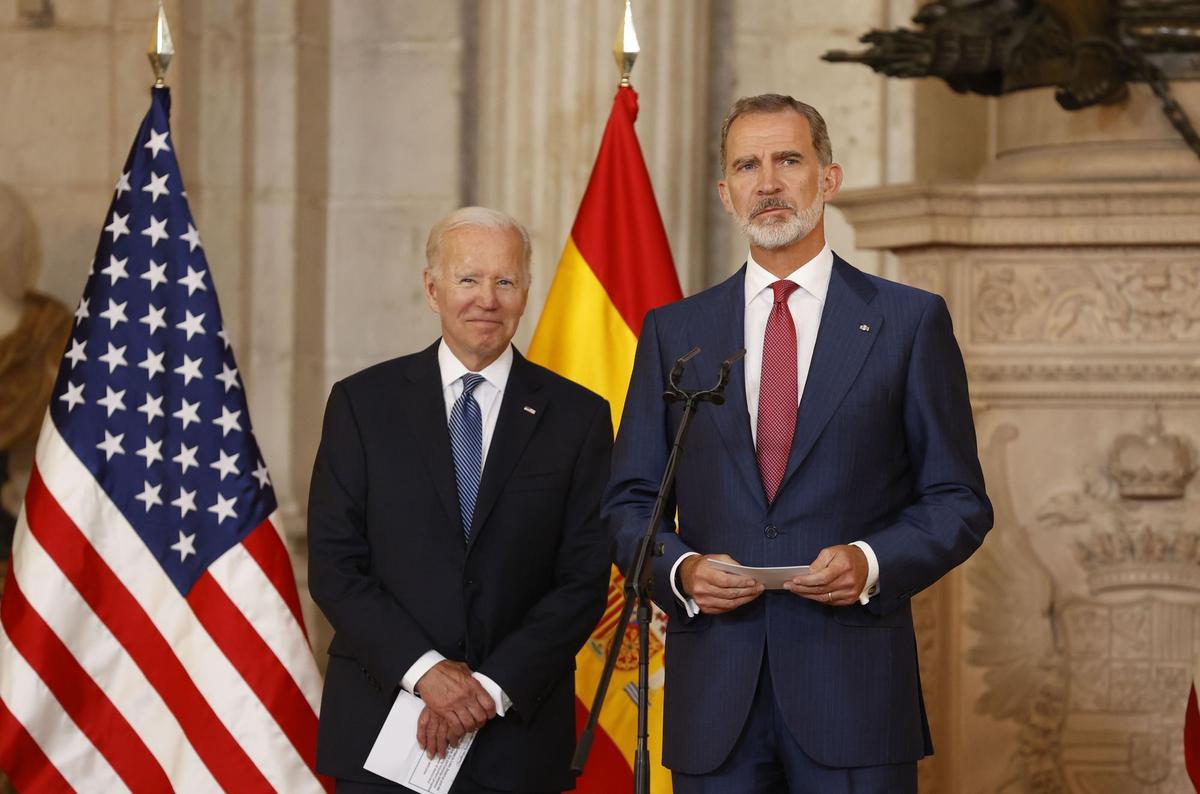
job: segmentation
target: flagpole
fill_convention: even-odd
[[[649,687],[649,636],[652,612],[650,556],[661,555],[661,544],[654,544],[654,537],[665,507],[665,494],[670,490],[682,440],[699,399],[688,395],[684,415],[672,454],[660,486],[659,496],[638,556],[625,578],[624,593],[625,600],[585,726],[579,738],[570,769],[578,776],[582,774],[590,752],[598,722],[627,626],[635,605],[637,609],[638,643],[637,736],[634,760],[633,788],[635,794],[650,794],[650,764],[648,739]],[[640,50],[632,15],[631,0],[625,0],[625,9],[612,51],[620,74],[619,88],[631,88],[630,74]]]
[[[652,517],[653,532],[648,532],[648,537],[625,583],[627,601],[637,603],[638,652],[638,727],[634,763],[634,794],[650,794],[649,730],[648,725],[649,703],[649,667],[650,657],[649,638],[653,607],[650,556],[661,556],[661,544],[653,544],[653,536],[662,512],[661,505],[656,505],[656,515]],[[624,14],[614,44],[613,54],[621,74],[619,87],[631,87],[630,73],[641,51],[632,17],[632,0],[625,0]],[[613,663],[625,630],[622,625],[615,637],[611,653]],[[670,466],[663,485],[667,489],[673,477],[673,466]],[[680,440],[689,423],[686,417],[681,426]]]

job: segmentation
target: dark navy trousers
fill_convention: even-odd
[[[673,774],[674,794],[917,794],[916,762],[887,765],[849,768],[826,767],[812,760],[793,738],[775,698],[765,651],[757,688],[746,723],[728,758],[714,771],[704,775]]]

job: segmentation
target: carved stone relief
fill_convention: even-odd
[[[1019,727],[1012,756],[1013,777],[995,788],[996,792],[1106,792],[1173,794],[1193,791],[1183,764],[1181,739],[1184,709],[1200,639],[1200,495],[1188,492],[1198,464],[1192,439],[1166,431],[1156,409],[1141,432],[1113,432],[1108,457],[1074,489],[1051,496],[1023,524],[1017,521],[1008,474],[1007,447],[1019,435],[1011,425],[1000,426],[984,453],[998,524],[966,575],[975,598],[966,618],[978,637],[966,654],[967,664],[984,669],[984,689],[974,704],[977,712]]]
[[[1111,253],[1102,261],[1078,261],[1072,264],[1056,263],[1052,267],[1039,262],[988,264],[974,269],[971,276],[972,312],[970,328],[973,343],[1034,344],[1074,343],[1107,344],[1200,342],[1200,270],[1193,259],[1181,256],[1170,261],[1137,258],[1114,260]]]
[[[942,261],[940,257],[913,257],[905,257],[898,277],[903,283],[945,296],[949,290],[948,263]]]

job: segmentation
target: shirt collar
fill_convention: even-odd
[[[827,295],[833,264],[833,253],[827,242],[818,254],[783,278],[794,282],[823,304]],[[745,278],[745,301],[747,305],[772,284],[779,279],[756,262],[751,252],[747,257],[747,266]]]
[[[438,361],[443,389],[447,387],[470,371],[451,351],[443,338],[438,345]],[[513,346],[509,344],[496,360],[477,373],[499,390],[503,391],[510,373],[514,359]]]

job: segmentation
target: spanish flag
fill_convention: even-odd
[[[618,89],[593,170],[529,349],[529,358],[607,398],[612,408],[614,427],[618,427],[643,317],[648,310],[683,297],[634,126],[638,110],[636,91],[624,85]],[[623,580],[614,567],[606,612],[576,659],[577,723],[582,726],[602,672],[605,656],[612,642],[620,642],[622,648],[585,772],[579,779],[577,791],[597,794],[630,789],[637,730],[636,692],[637,630],[632,622],[623,638],[613,637],[623,602]],[[670,775],[661,765],[663,650],[664,617],[656,608],[651,632],[651,685],[649,722],[652,790],[670,791]]]

